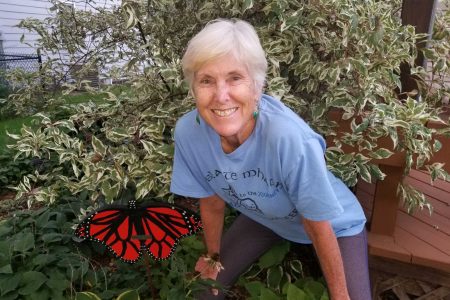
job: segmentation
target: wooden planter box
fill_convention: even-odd
[[[368,218],[369,232],[369,253],[373,256],[391,259],[414,265],[418,265],[442,271],[450,275],[450,214],[450,183],[439,181],[439,187],[433,186],[427,182],[427,174],[414,171],[414,175],[420,179],[407,177],[418,189],[423,191],[427,197],[435,197],[438,204],[436,214],[429,216],[427,212],[417,212],[418,217],[405,213],[397,196],[397,188],[399,181],[404,180],[403,171],[405,164],[405,153],[396,153],[389,158],[378,161],[380,169],[387,175],[383,181],[379,181],[371,185],[364,182],[359,183],[357,187],[357,197],[370,208],[366,213]],[[439,138],[443,148],[435,154],[428,163],[439,162],[446,163],[445,170],[450,173],[450,138]],[[329,118],[339,124],[337,131],[338,135],[350,131],[350,121],[342,120],[340,112],[334,111],[329,114]],[[379,139],[379,146],[392,150],[393,146],[391,139]],[[343,147],[345,153],[358,152],[358,150],[351,147]],[[428,127],[439,128],[440,124],[430,123]]]

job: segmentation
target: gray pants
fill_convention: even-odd
[[[225,269],[220,272],[218,276],[217,281],[226,288],[231,286],[236,282],[240,275],[248,269],[257,259],[274,245],[282,240],[282,238],[266,227],[256,222],[241,214],[236,219],[224,235],[222,241],[220,254],[222,263]],[[368,265],[367,242],[366,230],[354,236],[337,238],[342,257],[345,271],[348,290],[352,300],[371,300],[371,295]],[[221,291],[218,296],[213,296],[208,290],[197,298],[200,299],[206,299],[217,300],[226,298]]]

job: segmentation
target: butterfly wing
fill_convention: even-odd
[[[162,205],[154,205],[145,207],[145,214],[141,217],[141,222],[144,233],[148,238],[143,241],[145,247],[153,258],[158,259],[165,259],[169,258],[175,249],[180,239],[187,236],[194,234],[199,231],[202,227],[199,217],[189,211],[179,207]]]
[[[75,235],[76,237],[81,239],[84,240],[88,237],[86,233],[86,222],[81,222],[77,227],[75,231]]]
[[[127,208],[126,206],[119,206],[112,208],[106,208],[99,210],[88,217],[80,223],[75,231],[76,236],[83,239],[89,239],[104,244],[113,254],[124,262],[133,263],[138,260],[142,252],[141,243],[138,230],[136,226],[136,214],[134,209]]]

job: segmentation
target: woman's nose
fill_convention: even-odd
[[[216,100],[220,102],[225,102],[229,100],[229,90],[228,86],[225,82],[221,82],[216,85]]]

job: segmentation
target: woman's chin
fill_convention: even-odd
[[[233,129],[225,128],[227,129],[220,129],[214,128],[217,134],[222,137],[225,138],[236,136],[238,133],[238,131]]]

